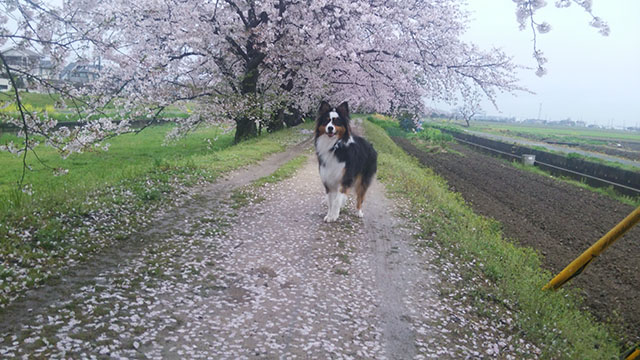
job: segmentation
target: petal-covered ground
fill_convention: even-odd
[[[417,246],[412,226],[403,219],[404,204],[386,198],[382,184],[374,183],[364,204],[364,220],[357,217],[350,201],[336,223],[323,223],[326,207],[324,191],[317,173],[317,163],[308,141],[251,168],[231,174],[221,182],[192,189],[145,232],[132,239],[132,244],[108,253],[94,263],[75,270],[64,280],[33,292],[2,319],[0,357],[83,358],[94,357],[180,359],[215,358],[318,358],[402,359],[415,358],[535,358],[538,349],[511,336],[514,331],[512,315],[506,308],[487,302],[480,311],[477,302],[470,302],[461,275],[467,265],[450,263],[437,254],[438,246]],[[274,184],[247,188],[243,196],[250,201],[240,204],[231,196],[234,190],[274,171],[281,164],[301,153],[308,154],[308,161],[293,177]],[[482,312],[494,313],[489,317],[480,316]],[[486,280],[472,279],[478,285]]]

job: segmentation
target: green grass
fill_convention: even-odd
[[[539,255],[533,249],[518,246],[504,238],[496,222],[475,214],[465,203],[460,195],[449,191],[446,182],[395,145],[381,128],[367,122],[365,126],[368,139],[372,141],[379,154],[379,166],[378,177],[394,195],[405,198],[410,206],[407,216],[418,224],[422,232],[419,237],[426,244],[432,236],[444,249],[441,256],[450,256],[452,262],[483,264],[475,266],[474,270],[482,274],[494,284],[487,290],[497,301],[513,304],[520,335],[537,345],[543,351],[542,358],[557,359],[615,359],[621,351],[620,346],[603,324],[599,323],[587,312],[580,310],[580,299],[573,291],[561,290],[552,293],[540,290],[553,275],[542,269]]]
[[[62,100],[59,94],[46,94],[27,92],[20,92],[21,102],[26,105],[29,105],[35,108],[45,108],[48,106],[54,106]],[[15,99],[15,93],[12,91],[7,91],[3,92],[0,92],[0,103],[4,104],[4,103],[8,102],[13,103]],[[68,105],[70,106],[73,104],[69,103]]]
[[[454,141],[453,136],[447,133],[442,133],[439,129],[431,127],[425,126],[423,130],[415,133],[409,134],[409,139],[416,139],[429,142],[429,143],[441,145]]]
[[[251,203],[258,203],[264,200],[264,199],[257,190],[263,186],[280,182],[291,177],[307,162],[307,155],[300,155],[290,160],[271,174],[260,178],[248,185],[237,189],[231,194],[231,204],[232,208],[237,209],[245,206]]]
[[[595,144],[600,144],[604,141],[609,140],[623,140],[640,142],[640,133],[627,131],[603,129],[578,127],[570,127],[509,123],[498,123],[492,122],[472,121],[470,130],[486,132],[491,132],[497,134],[505,134],[525,136],[540,139],[544,138],[562,141]]]
[[[265,186],[263,185],[276,183],[291,177],[306,163],[307,159],[307,155],[299,155],[283,165],[270,175],[261,178],[255,181],[253,184],[256,187]]]
[[[379,126],[385,130],[390,136],[399,137],[405,137],[409,134],[400,127],[400,123],[396,120],[390,117],[379,114],[374,114],[366,117],[367,120]]]
[[[300,134],[300,126],[259,137],[233,146],[233,133],[222,134],[220,129],[214,127],[199,130],[178,141],[163,145],[164,136],[171,126],[149,127],[138,135],[128,134],[112,139],[109,151],[98,150],[61,159],[52,149],[42,146],[36,149],[48,166],[69,168],[69,174],[62,176],[53,176],[52,170],[39,164],[30,155],[29,160],[33,168],[27,175],[25,182],[31,189],[31,195],[18,190],[16,184],[22,172],[21,158],[7,153],[0,153],[0,166],[3,170],[0,174],[0,259],[0,306],[21,291],[59,275],[60,270],[71,260],[81,261],[105,247],[112,246],[150,219],[146,216],[154,206],[167,203],[179,188],[177,184],[188,185],[204,180],[210,181],[231,170],[254,163],[309,135]],[[88,231],[87,224],[101,227]],[[301,126],[309,129],[312,123]]]
[[[366,120],[375,124],[385,130],[390,137],[397,137],[408,138],[416,145],[429,152],[446,152],[450,151],[447,145],[455,140],[449,133],[444,133],[438,128],[443,126],[438,124],[431,126],[433,124],[423,123],[421,131],[409,131],[404,129],[410,127],[406,123],[403,129],[401,122],[406,120],[398,121],[390,117],[378,114],[366,116]]]
[[[32,170],[26,172],[25,184],[29,184],[38,195],[50,193],[76,191],[114,183],[122,179],[135,177],[163,164],[177,164],[195,156],[209,156],[231,146],[233,142],[233,134],[223,134],[221,129],[214,127],[199,130],[185,138],[163,145],[166,133],[171,129],[171,125],[148,127],[139,134],[125,134],[107,141],[110,145],[108,152],[98,148],[94,151],[80,154],[74,154],[65,159],[61,158],[54,148],[39,146],[36,150],[38,156],[46,165],[41,164],[32,153],[28,155],[27,160]],[[22,173],[22,157],[3,152],[0,156],[0,167],[4,170],[0,175],[0,198],[14,191]],[[68,174],[63,176],[53,176],[55,171],[50,168],[62,168],[70,170]],[[20,141],[10,135],[5,135],[0,138],[0,143],[11,140]]]

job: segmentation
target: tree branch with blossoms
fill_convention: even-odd
[[[58,93],[80,118],[80,125],[72,129],[61,127],[45,114],[7,120],[20,127],[27,149],[34,149],[33,135],[42,136],[44,143],[56,147],[63,156],[83,151],[94,144],[132,130],[130,124],[134,119],[145,118],[154,124],[168,106],[188,106],[193,110],[187,118],[174,119],[177,126],[170,136],[178,136],[204,124],[235,123],[237,140],[254,136],[266,125],[282,123],[282,114],[287,111],[300,117],[315,110],[320,99],[338,103],[347,100],[353,108],[387,113],[427,111],[425,101],[443,101],[455,105],[461,97],[467,101],[482,97],[494,101],[498,92],[525,92],[514,72],[518,67],[506,53],[493,49],[483,50],[460,39],[469,20],[460,3],[454,0],[399,0],[394,2],[331,0],[271,0],[258,2],[251,0],[219,0],[208,2],[189,0],[140,1],[116,0],[64,0],[60,9],[42,0],[16,0],[0,3],[5,15],[0,15],[0,47],[10,43],[21,49],[28,49],[51,59],[55,75],[73,60],[87,65],[100,60],[100,76],[87,86],[78,87],[45,78],[28,69],[14,69],[42,90]],[[543,72],[545,59],[537,44],[537,34],[549,31],[550,25],[535,19],[536,11],[547,4],[540,0],[515,0],[519,26],[529,25],[533,33],[534,52],[539,72]],[[592,24],[605,35],[609,27],[591,12],[591,2],[587,0],[566,0],[555,3],[561,8],[574,2],[592,15]],[[14,31],[8,29],[10,16],[16,24]],[[12,94],[19,103],[20,92]],[[116,116],[120,121],[113,122],[109,116]]]
[[[516,17],[520,27],[520,30],[524,30],[528,25],[531,29],[533,44],[533,57],[536,61],[537,65],[536,75],[544,76],[548,70],[544,66],[548,61],[543,52],[538,48],[537,39],[537,33],[541,34],[548,33],[551,29],[551,25],[546,22],[539,22],[534,18],[537,11],[547,6],[546,0],[513,0],[516,4]],[[591,17],[590,25],[595,28],[599,29],[599,33],[604,36],[608,36],[610,32],[609,25],[602,19],[594,14],[592,10],[592,0],[557,0],[555,4],[556,8],[567,8],[573,3],[583,8]]]

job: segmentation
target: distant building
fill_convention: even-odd
[[[0,91],[7,91],[11,90],[11,84],[9,79],[0,77]]]
[[[547,123],[547,121],[542,119],[526,119],[522,121],[524,122],[522,123],[529,124],[543,125]]]
[[[83,64],[79,62],[73,62],[67,65],[57,77],[54,73],[54,67],[52,62],[34,51],[27,49],[12,48],[1,53],[10,67],[19,70],[13,74],[18,87],[30,90],[36,90],[39,84],[20,73],[22,72],[30,74],[41,79],[45,79],[55,84],[60,81],[70,83],[79,86],[87,85],[99,77],[99,73],[101,69],[101,64]],[[8,91],[11,87],[7,75],[4,71],[0,71],[0,83],[0,91]]]
[[[479,115],[474,117],[474,120],[493,122],[508,123],[512,123],[516,121],[516,117],[508,117],[492,115]]]
[[[26,49],[13,48],[3,52],[2,54],[5,60],[10,67],[15,68],[21,70],[19,71],[31,72],[35,69],[37,70],[39,64],[43,57],[32,50]]]
[[[576,126],[576,122],[570,119],[564,119],[566,120],[562,120],[555,122],[553,122],[553,125],[565,126],[569,126],[571,127]]]
[[[39,64],[38,71],[38,76],[44,79],[52,79],[54,75],[53,72],[53,64],[50,60],[46,59],[41,59]]]
[[[101,69],[101,65],[81,64],[76,62],[72,62],[64,68],[60,75],[60,80],[68,82],[79,85],[84,85],[92,82],[98,78]]]
[[[10,68],[14,69],[12,75],[15,81],[17,87],[21,90],[34,90],[38,84],[31,79],[25,73],[44,79],[49,79],[51,75],[52,65],[50,61],[44,59],[44,57],[32,50],[16,48],[12,48],[2,52],[4,58]],[[0,77],[3,78],[0,82],[0,90],[6,91],[11,89],[11,82],[9,81],[8,74],[3,70]]]

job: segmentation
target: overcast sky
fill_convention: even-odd
[[[489,101],[482,104],[487,115],[513,116],[523,118],[537,118],[540,104],[542,104],[541,118],[553,120],[567,119],[582,120],[590,124],[622,126],[640,126],[640,0],[594,0],[593,12],[607,21],[611,29],[610,35],[606,38],[589,25],[590,16],[574,3],[570,8],[559,9],[554,6],[555,1],[549,0],[549,5],[538,13],[537,20],[550,22],[552,29],[550,33],[538,35],[538,46],[545,54],[548,59],[546,75],[540,78],[535,75],[534,70],[521,70],[520,75],[523,85],[537,94],[533,95],[522,93],[516,97],[506,94],[499,96],[497,111]],[[470,0],[467,8],[473,13],[465,39],[476,43],[484,49],[499,47],[512,56],[517,63],[535,68],[536,64],[532,56],[532,35],[530,30],[519,31],[515,15],[515,6],[510,0]]]

